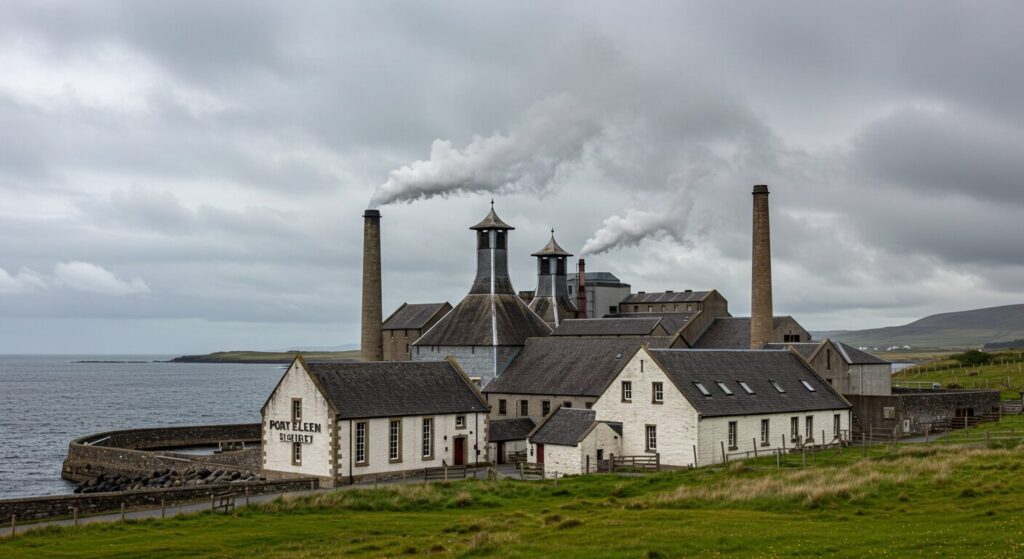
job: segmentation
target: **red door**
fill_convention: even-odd
[[[544,444],[536,444],[537,462],[539,464],[544,464]]]
[[[454,465],[458,466],[465,464],[465,446],[466,438],[458,438],[454,440]]]

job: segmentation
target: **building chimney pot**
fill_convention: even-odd
[[[760,349],[765,344],[774,341],[774,322],[772,298],[772,285],[768,189],[767,185],[754,185],[753,190],[752,255],[751,312],[751,349]]]
[[[360,356],[363,361],[383,361],[383,355],[381,266],[380,221],[380,212],[375,209],[367,209],[364,213],[364,241],[362,287],[362,307]]]
[[[587,298],[585,286],[585,260],[581,257],[578,261],[577,280],[577,318],[582,319],[587,318]]]

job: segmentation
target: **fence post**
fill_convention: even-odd
[[[121,522],[125,521],[125,510],[126,506],[124,501],[122,501],[121,504]]]
[[[723,457],[723,463],[728,463],[728,460],[726,454],[724,445],[724,441],[720,441],[721,448],[721,452]]]
[[[866,459],[867,454],[866,437],[865,433],[861,432],[862,437],[862,441],[863,457],[865,457]]]
[[[590,473],[590,456],[589,453],[586,457],[586,468],[585,473],[588,474]]]
[[[12,513],[11,520],[11,536],[13,537],[16,533],[16,515]]]
[[[73,524],[74,526],[78,526],[78,509],[77,507],[73,507]]]
[[[557,487],[558,483],[558,472],[555,472],[553,477],[554,481],[553,485],[555,486],[553,487]]]
[[[615,457],[614,453],[610,453],[609,456],[609,473],[614,473],[615,461]]]
[[[698,465],[697,454],[697,449],[696,445],[692,445],[693,455],[693,466],[695,469]]]
[[[519,472],[521,481],[522,480],[526,479],[525,478],[523,466],[523,462],[518,462],[517,465]]]
[[[990,432],[986,430],[985,434],[985,438],[986,448],[991,448],[990,439]]]
[[[925,427],[925,442],[926,446],[929,445],[930,424],[926,424]]]
[[[782,441],[782,448],[783,452],[786,452],[786,438],[785,434],[781,434],[780,437]]]
[[[660,453],[656,453],[655,456],[655,461],[656,471],[660,471]]]
[[[378,477],[375,473],[373,477],[374,489],[378,489]],[[447,466],[445,469],[445,479],[447,482]]]
[[[752,437],[752,441],[754,452],[755,459],[758,455],[757,454],[757,441],[755,436],[753,439]]]
[[[802,465],[805,469],[806,467],[806,449],[805,447],[801,447]]]
[[[250,506],[250,488],[246,486],[245,491],[245,498],[246,506]]]
[[[216,498],[214,494],[211,494],[211,513],[214,512],[215,508],[215,500]]]
[[[444,467],[444,481],[448,481],[448,468],[446,464]],[[376,477],[375,479],[375,488],[376,486]]]
[[[161,499],[161,519],[164,519],[166,516],[166,510],[165,499]]]
[[[775,454],[776,454],[777,468],[781,468],[781,452],[777,448]]]

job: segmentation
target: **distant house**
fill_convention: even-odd
[[[559,408],[545,419],[529,436],[529,461],[544,464],[545,477],[582,474],[598,471],[598,461],[608,460],[612,455],[621,454],[622,444],[622,423],[599,421],[594,410],[571,408]]]
[[[443,303],[414,304],[404,303],[389,316],[383,323],[382,329],[383,341],[383,361],[410,361],[410,345],[453,308],[448,302]]]
[[[514,418],[493,419],[488,423],[488,442],[489,446],[488,455],[498,464],[510,463],[518,455],[524,459],[527,451],[527,438],[536,426],[535,422],[530,417],[518,417]]]
[[[783,349],[790,347],[799,353],[815,370],[823,378],[842,395],[852,395],[888,396],[892,393],[891,386],[892,367],[890,362],[886,361],[846,344],[826,339],[820,342],[796,343],[774,343],[764,345],[765,349]]]
[[[434,362],[378,362],[308,363],[300,356],[293,361],[261,409],[262,427],[263,469],[269,474],[296,474],[317,476],[327,485],[346,483],[367,475],[394,475],[444,465],[472,465],[486,461],[486,432],[488,405],[471,381],[453,360]]]

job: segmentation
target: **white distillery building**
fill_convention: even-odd
[[[263,469],[268,473],[310,475],[319,477],[325,485],[347,483],[364,476],[408,472],[446,465],[472,465],[486,461],[488,405],[473,383],[453,359],[437,362],[378,362],[308,363],[299,356],[291,364],[262,408]]]
[[[788,448],[798,445],[821,445],[848,438],[850,426],[850,404],[830,386],[794,350],[684,350],[640,348],[624,365],[592,406],[598,420],[622,423],[622,455],[641,455],[659,453],[661,464],[678,466],[707,465],[723,461],[723,455]]]
[[[619,422],[598,421],[596,411],[589,409],[559,407],[529,434],[529,461],[545,464],[545,477],[585,474],[598,471],[598,462],[610,459],[614,455],[621,455],[623,427]]]

